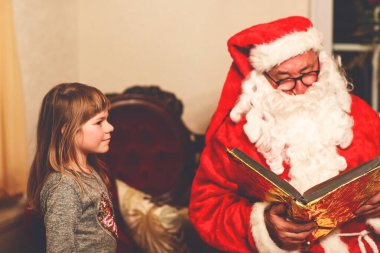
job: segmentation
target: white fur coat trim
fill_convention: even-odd
[[[340,231],[339,229],[335,229],[334,231],[329,234],[329,235],[322,239],[320,244],[321,244],[325,252],[326,253],[349,253],[349,250],[346,244],[341,240],[339,235]]]
[[[279,248],[271,238],[266,227],[264,219],[264,214],[265,208],[270,204],[267,202],[258,202],[253,205],[250,218],[251,231],[255,244],[259,253],[274,253],[272,252],[280,253],[296,253],[300,251],[287,251]]]
[[[371,219],[367,219],[366,224],[370,225],[373,229],[376,234],[380,234],[380,218],[369,218]]]
[[[274,41],[269,43],[256,46],[251,49],[250,54],[249,60],[251,64],[258,72],[262,72],[267,71],[276,65],[280,64],[286,60],[303,53],[311,49],[315,51],[320,51],[322,48],[322,37],[320,33],[315,28],[311,27],[307,31],[303,32],[294,32],[280,38]]]

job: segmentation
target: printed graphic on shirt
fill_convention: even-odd
[[[115,237],[117,238],[117,227],[115,221],[114,213],[109,200],[104,192],[103,192],[101,196],[101,199],[100,204],[98,210],[97,218],[102,227],[108,231]]]

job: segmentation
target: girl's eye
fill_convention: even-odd
[[[101,125],[102,121],[99,121],[95,124],[97,125]]]

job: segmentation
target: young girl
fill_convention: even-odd
[[[113,208],[108,190],[109,182],[104,165],[95,155],[108,151],[113,126],[107,121],[109,104],[108,100],[98,89],[79,83],[64,83],[54,87],[44,96],[38,122],[36,153],[32,164],[28,182],[28,201],[29,207],[43,214],[46,233],[46,252],[115,252],[117,232],[113,212]]]

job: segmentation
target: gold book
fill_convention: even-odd
[[[249,197],[255,199],[261,199],[270,202],[280,202],[285,203],[288,207],[288,218],[301,222],[304,221],[313,220],[318,224],[317,228],[312,233],[311,241],[317,239],[326,235],[339,225],[355,217],[354,212],[366,201],[375,194],[380,191],[380,155],[373,159],[363,164],[343,173],[325,181],[310,188],[302,194],[287,182],[274,173],[270,170],[264,167],[237,148],[227,149],[227,151],[237,162],[238,167],[242,167],[241,172],[237,173],[239,178],[239,191]]]

